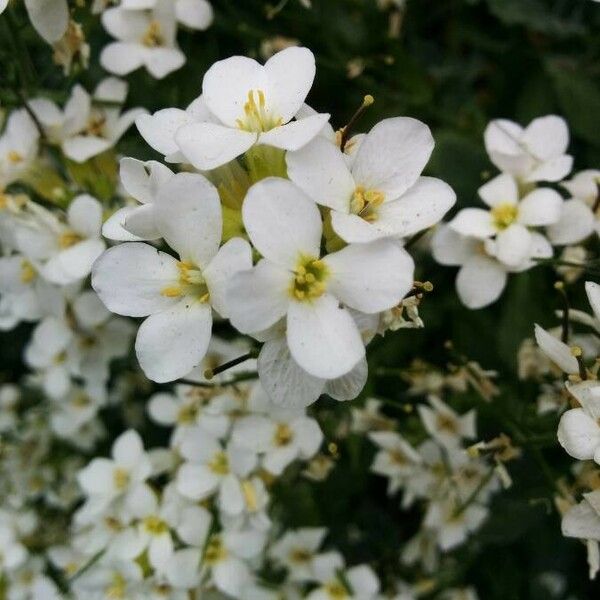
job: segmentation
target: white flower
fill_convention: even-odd
[[[249,190],[243,205],[243,220],[251,241],[264,258],[252,270],[237,273],[232,279],[228,295],[228,307],[233,325],[243,333],[257,333],[272,326],[285,316],[287,320],[286,338],[292,358],[309,374],[324,379],[334,379],[349,372],[365,355],[364,345],[358,328],[351,314],[342,304],[366,313],[376,313],[396,305],[412,287],[413,263],[408,254],[390,240],[379,240],[366,244],[351,245],[338,252],[320,258],[322,224],[317,206],[288,180],[269,178],[257,183]]]
[[[268,472],[276,476],[281,475],[285,468],[295,460],[308,460],[316,454],[323,440],[323,435],[317,421],[306,416],[301,412],[278,409],[269,411],[269,416],[251,415],[244,417],[237,421],[233,429],[232,438],[235,444],[242,448],[246,448],[256,453],[262,454],[262,466]]]
[[[102,13],[102,22],[107,32],[117,40],[104,47],[100,56],[100,63],[109,72],[122,76],[144,66],[154,78],[159,79],[180,68],[185,62],[185,54],[178,48],[176,38],[177,24],[175,3],[170,0],[156,0],[150,10],[128,10],[123,6],[108,9]]]
[[[562,415],[558,429],[558,441],[569,455],[580,460],[593,460],[600,465],[600,384],[596,381],[584,381],[574,385],[568,385],[567,389],[577,400],[581,407],[568,410]]]
[[[513,175],[526,182],[545,181],[561,181],[572,169],[573,158],[565,153],[569,143],[569,134],[567,125],[561,117],[550,115],[535,119],[524,129],[516,123],[503,119],[495,120],[489,123],[484,134],[485,146],[491,161],[502,171]]]
[[[467,208],[460,211],[448,225],[459,234],[482,240],[495,238],[488,251],[510,268],[516,268],[529,258],[534,240],[529,228],[550,225],[557,222],[560,218],[563,202],[561,196],[555,191],[549,188],[538,188],[527,194],[524,198],[520,199],[517,183],[514,178],[506,174],[500,174],[479,189],[479,195],[490,209]]]
[[[447,447],[455,447],[464,439],[471,439],[476,436],[475,411],[472,410],[463,415],[459,415],[440,399],[433,395],[429,395],[428,400],[430,406],[422,405],[418,406],[419,415],[427,432],[439,442]]]
[[[122,244],[108,250],[95,263],[92,275],[92,285],[110,311],[129,316],[148,317],[139,328],[136,341],[136,353],[143,370],[151,380],[161,382],[170,381],[182,377],[199,364],[207,350],[212,328],[212,306],[223,316],[227,316],[225,289],[229,278],[239,270],[247,269],[252,265],[249,244],[240,238],[232,239],[219,249],[222,226],[221,207],[217,190],[200,174],[181,173],[175,176],[162,186],[158,198],[153,204],[155,224],[168,244],[178,252],[179,260],[146,244],[134,242]]]
[[[382,120],[364,137],[350,168],[338,147],[319,136],[303,148],[286,156],[289,178],[318,204],[331,208],[332,225],[337,234],[347,242],[366,242],[385,237],[407,237],[438,222],[455,202],[455,194],[447,184],[437,179],[420,176],[433,150],[434,142],[428,127],[415,119],[400,117]]]
[[[288,531],[269,548],[269,556],[274,563],[287,569],[289,581],[311,581],[313,577],[313,562],[327,532],[326,528],[302,528],[292,531]]]
[[[4,130],[0,138],[0,192],[4,190],[7,186],[27,173],[38,153],[39,132],[31,117],[24,108],[10,113]]]
[[[461,267],[456,280],[456,288],[461,301],[470,309],[482,308],[496,301],[500,296],[506,285],[509,272],[518,272],[533,267],[535,263],[529,259],[538,258],[547,258],[552,256],[552,248],[544,236],[536,232],[531,232],[532,244],[530,248],[530,255],[523,264],[511,269],[486,250],[486,246],[482,240],[461,235],[448,226],[444,225],[438,228],[432,239],[432,252],[435,259],[440,264]]]
[[[380,586],[377,576],[368,565],[359,565],[345,570],[342,557],[333,551],[316,557],[313,562],[314,578],[320,583],[320,587],[312,591],[306,596],[306,600],[377,600]]]
[[[176,133],[176,141],[186,158],[197,168],[203,170],[213,169],[228,162],[247,151],[256,144],[271,146],[285,150],[298,150],[318,134],[329,118],[329,114],[319,114],[292,121],[302,106],[314,80],[315,72],[315,62],[313,54],[306,48],[291,47],[281,51],[270,58],[264,66],[249,58],[236,56],[215,63],[203,77],[202,97],[210,112],[218,119],[218,123],[204,122],[182,126]]]
[[[231,442],[225,447],[217,440],[199,428],[189,429],[184,435],[180,447],[180,453],[186,461],[180,468],[177,474],[177,489],[184,497],[194,500],[200,500],[218,493],[218,505],[223,512],[232,515],[236,515],[243,511],[246,503],[243,481],[257,465],[257,455]]]
[[[212,7],[207,0],[174,0],[175,11],[176,17],[178,22],[192,29],[204,30],[209,27],[213,19],[213,12]],[[122,0],[119,7],[129,10],[148,10],[154,8],[159,4],[159,0]]]
[[[62,110],[49,99],[38,98],[31,101],[30,106],[42,124],[49,138],[52,142],[60,145],[63,152],[69,159],[81,163],[113,147],[140,114],[144,114],[146,109],[132,108],[121,114],[120,105],[124,103],[128,88],[126,82],[113,77],[107,77],[99,83],[92,96],[79,85],[74,86],[69,99]]]
[[[17,569],[25,562],[28,554],[27,550],[18,539],[16,530],[5,518],[0,521],[0,573],[8,572]]]
[[[117,241],[158,240],[162,236],[156,227],[153,210],[153,204],[158,196],[161,186],[171,179],[173,172],[165,166],[156,161],[143,162],[132,158],[123,158],[120,162],[120,180],[126,192],[134,199],[138,201],[140,205],[127,205],[117,210],[104,224],[102,228],[103,237]]]
[[[127,499],[130,495],[134,494],[139,486],[143,486],[146,479],[150,476],[152,467],[149,457],[144,451],[143,443],[138,433],[133,430],[128,430],[119,436],[115,441],[112,448],[112,459],[102,458],[95,458],[78,474],[78,480],[80,485],[87,497],[86,502],[79,511],[78,520],[83,523],[92,521],[105,512],[114,501],[121,498]]]

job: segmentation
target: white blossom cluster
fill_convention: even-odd
[[[478,189],[478,195],[487,208],[462,208],[450,222],[437,230],[432,240],[432,252],[436,261],[444,265],[460,266],[456,281],[456,289],[461,300],[468,308],[479,309],[496,301],[504,290],[509,274],[523,272],[535,266],[537,261],[553,257],[553,246],[563,247],[563,256],[585,258],[585,251],[575,245],[585,240],[598,230],[600,215],[598,184],[600,172],[593,170],[581,171],[570,180],[566,178],[572,170],[573,158],[567,154],[569,135],[567,124],[561,117],[551,115],[535,119],[525,128],[509,120],[501,119],[492,121],[486,128],[484,138],[488,157],[501,172]]]

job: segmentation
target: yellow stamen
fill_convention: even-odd
[[[169,529],[168,525],[161,519],[157,516],[152,515],[147,517],[143,521],[143,525],[147,532],[153,535],[159,535],[168,531]]]
[[[23,161],[24,158],[23,155],[16,151],[12,150],[7,153],[7,156],[9,160],[9,161],[15,164]]]
[[[222,451],[218,451],[214,456],[212,460],[208,465],[209,469],[214,473],[220,475],[225,475],[229,473],[229,463],[228,458],[226,453]]]
[[[148,27],[141,39],[142,44],[147,47],[159,47],[165,45],[165,39],[162,34],[160,22],[154,20],[150,22]]]
[[[274,444],[280,447],[288,445],[292,441],[293,437],[293,432],[287,424],[283,423],[279,423],[277,426],[276,431],[274,435]]]
[[[384,202],[385,198],[384,194],[382,192],[375,190],[367,190],[362,186],[357,186],[353,194],[350,205],[351,212],[370,222],[376,221],[378,217],[376,209]]]
[[[113,480],[115,487],[119,490],[124,490],[129,483],[130,477],[129,473],[126,469],[120,468],[116,468],[113,472]]]
[[[246,480],[241,483],[242,490],[247,507],[248,507],[249,511],[254,512],[258,509],[258,500],[257,496],[256,491],[252,482],[248,480]]]
[[[507,228],[516,221],[518,214],[518,208],[516,204],[505,202],[507,203],[501,203],[492,208],[491,213],[494,225],[499,230],[503,230]]]
[[[70,229],[61,234],[58,239],[58,244],[61,249],[66,249],[73,246],[84,239],[80,235]]]
[[[310,301],[319,297],[326,291],[326,282],[329,276],[329,271],[326,264],[318,258],[307,256],[301,256],[294,271],[294,277],[291,284],[289,292],[293,299],[304,301]]]
[[[31,262],[25,259],[21,261],[20,282],[27,284],[34,280],[37,276],[37,272]]]
[[[264,90],[249,90],[247,99],[244,105],[244,116],[236,121],[237,127],[245,131],[256,132],[265,132],[283,124],[282,118],[271,114],[266,105],[266,100]]]
[[[336,581],[325,584],[325,590],[326,592],[332,600],[345,600],[348,596],[347,591],[342,583]]]
[[[212,566],[226,559],[228,555],[227,550],[223,544],[221,538],[218,536],[212,536],[206,547],[204,555],[204,561],[207,565]]]

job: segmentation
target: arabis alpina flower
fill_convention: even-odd
[[[537,188],[520,200],[517,183],[514,178],[506,174],[500,174],[479,189],[479,195],[490,209],[467,208],[460,211],[450,223],[450,227],[460,234],[482,240],[494,238],[494,242],[490,245],[491,253],[509,268],[519,267],[531,254],[531,249],[534,242],[529,228],[552,225],[560,219],[563,201],[557,192],[549,188]]]
[[[329,118],[329,114],[320,114],[293,120],[302,106],[314,80],[315,72],[315,61],[312,52],[305,48],[292,47],[284,50],[271,57],[264,66],[249,58],[236,56],[215,63],[203,77],[202,97],[211,114],[216,118],[217,122],[197,123],[181,127],[176,134],[176,141],[186,158],[198,169],[209,170],[224,164],[247,151],[256,144],[271,146],[285,150],[298,150],[318,134]]]
[[[580,404],[581,408],[576,408],[566,411],[561,418],[558,429],[558,440],[569,455],[580,460],[593,460],[600,465],[600,383],[596,381],[584,381],[574,385],[568,385],[567,388]]]
[[[102,235],[109,239],[119,241],[128,241],[151,240],[159,239],[161,235],[156,226],[153,211],[153,203],[156,199],[161,186],[173,177],[173,172],[167,167],[156,161],[143,162],[132,158],[123,158],[120,162],[120,180],[126,192],[133,198],[139,202],[140,206],[128,205],[119,209],[105,222],[102,228]]]
[[[213,12],[212,7],[207,0],[173,0],[175,11],[175,15],[178,22],[192,29],[204,30],[209,27],[212,22],[213,16]],[[150,10],[160,5],[160,0],[122,0],[120,5],[122,9],[131,10]]]
[[[222,316],[226,316],[225,287],[232,274],[251,267],[250,246],[242,239],[232,239],[219,249],[222,225],[221,208],[217,191],[202,175],[183,173],[175,176],[163,185],[153,206],[155,223],[163,238],[179,254],[179,260],[146,244],[134,242],[123,244],[110,249],[101,256],[95,264],[92,276],[92,285],[110,311],[129,316],[148,317],[141,325],[136,338],[136,352],[141,366],[150,379],[161,382],[174,380],[185,375],[201,361],[207,350],[212,330],[212,306]]]
[[[337,234],[347,242],[366,242],[385,237],[407,237],[438,222],[455,202],[455,194],[447,184],[437,178],[419,177],[433,150],[434,142],[428,127],[415,119],[400,117],[383,120],[377,124],[362,140],[351,167],[340,149],[320,135],[299,151],[288,153],[286,159],[290,179],[318,204],[331,208],[332,225]]]
[[[326,528],[302,528],[292,531],[288,531],[276,542],[269,548],[269,555],[273,562],[287,569],[289,581],[311,581],[313,577],[313,561],[327,533]]]
[[[390,431],[382,431],[369,433],[369,438],[377,445],[379,449],[371,466],[371,471],[375,473],[389,478],[388,493],[393,493],[409,478],[414,474],[417,466],[422,462],[421,457],[417,451],[398,433]]]
[[[427,432],[444,446],[451,447],[457,446],[464,439],[470,439],[474,438],[476,434],[475,421],[475,411],[470,411],[463,415],[459,415],[436,396],[430,395],[428,398],[429,406],[423,405],[418,406],[419,415]]]
[[[126,501],[129,497],[138,493],[138,488],[145,485],[145,481],[151,474],[152,465],[149,458],[144,449],[142,441],[138,433],[133,430],[128,430],[116,439],[112,448],[112,459],[102,458],[95,458],[78,474],[78,481],[87,498],[85,503],[79,511],[79,521],[83,523],[89,523],[96,519],[108,509],[111,503],[118,499],[122,499]]]
[[[573,158],[566,153],[569,142],[569,131],[563,118],[553,115],[535,119],[524,129],[516,123],[509,120],[501,119],[490,122],[485,131],[484,137],[486,149],[491,160],[501,171],[511,174],[525,182],[546,181],[556,182],[564,178],[572,168]]]
[[[228,295],[228,307],[232,324],[243,333],[257,333],[272,326],[285,316],[287,325],[286,338],[292,356],[299,366],[313,376],[331,380],[347,373],[364,357],[364,345],[358,328],[347,307],[367,313],[377,313],[397,304],[411,288],[413,279],[413,262],[409,255],[392,241],[380,240],[366,244],[351,245],[338,252],[322,257],[320,252],[322,225],[318,206],[290,181],[269,177],[249,189],[243,205],[244,224],[252,243],[264,258],[251,270],[239,273],[232,279]]]
[[[185,62],[185,55],[177,46],[176,38],[177,26],[175,7],[171,0],[156,0],[151,10],[128,10],[122,6],[107,9],[102,15],[102,22],[107,32],[117,40],[103,48],[100,58],[101,65],[110,72],[119,75],[125,75],[143,66],[154,78],[161,79],[173,71],[179,69]]]
[[[10,113],[5,128],[0,138],[0,191],[27,173],[38,153],[39,132],[32,118],[24,108]]]

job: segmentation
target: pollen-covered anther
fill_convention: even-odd
[[[377,208],[383,204],[385,197],[383,193],[377,190],[367,190],[362,186],[358,186],[354,191],[350,205],[351,212],[359,216],[368,222],[372,222],[376,221],[378,217],[377,212]]]
[[[326,291],[326,281],[330,275],[326,264],[319,259],[312,257],[301,257],[294,271],[294,278],[291,285],[290,294],[294,299],[302,301],[309,301],[319,297]]]
[[[518,216],[518,208],[516,204],[505,202],[507,203],[501,203],[492,208],[491,213],[494,225],[497,229],[502,230],[506,229],[515,222]]]
[[[282,118],[275,115],[267,108],[265,95],[263,90],[250,90],[248,93],[248,98],[244,106],[244,116],[236,121],[237,126],[244,131],[255,132],[265,132],[283,124]]]
[[[176,264],[179,271],[179,279],[176,283],[164,287],[161,291],[162,295],[168,297],[192,296],[197,300],[201,302],[209,302],[210,294],[205,280],[200,269],[192,263],[184,261],[180,261]]]
[[[72,230],[68,230],[61,234],[58,239],[58,244],[61,249],[67,249],[81,241],[83,238],[78,234]]]
[[[160,22],[154,20],[150,22],[148,27],[141,39],[142,44],[147,47],[159,47],[165,45],[165,39],[162,33]]]

